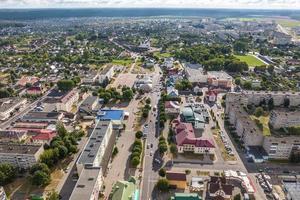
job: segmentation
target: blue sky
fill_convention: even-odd
[[[128,7],[162,7],[197,8],[249,8],[256,9],[254,8],[263,9],[300,9],[300,0],[0,0],[0,8],[55,8],[78,7],[93,7],[91,8],[100,7]]]

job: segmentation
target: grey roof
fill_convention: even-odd
[[[79,164],[83,164],[87,167],[93,167],[93,164],[96,158],[97,157],[95,157],[100,148],[103,141],[103,139],[107,132],[107,128],[108,129],[111,122],[109,121],[99,121],[96,125],[84,149],[81,154],[81,155],[78,161]]]
[[[106,75],[108,71],[112,70],[110,69],[114,67],[112,66],[108,66],[104,68],[100,73],[100,75]]]
[[[296,182],[283,182],[284,187],[291,198],[289,199],[296,199],[294,200],[298,199],[299,195],[300,197],[300,183],[295,181]]]
[[[24,116],[23,116],[22,120],[29,121],[31,120],[44,119],[48,121],[51,120],[58,120],[61,114],[62,113],[56,112],[30,112],[28,113]]]
[[[35,154],[42,146],[43,145],[29,144],[25,144],[7,143],[0,143],[0,154]]]
[[[101,168],[93,168],[91,169],[83,169],[82,173],[81,174],[71,195],[70,200],[77,200],[90,199],[91,195],[93,195],[93,191],[95,186],[97,186],[96,182],[100,174],[101,170]]]
[[[92,104],[96,101],[98,101],[98,97],[94,96],[88,96],[82,103],[80,106],[80,109],[91,109]]]

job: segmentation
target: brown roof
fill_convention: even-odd
[[[185,181],[186,181],[186,175],[185,173],[175,172],[166,172],[166,178],[169,180]]]
[[[213,194],[220,190],[225,191],[223,192],[227,195],[230,195],[231,197],[232,193],[232,192],[234,188],[234,186],[229,184],[226,184],[226,179],[223,177],[219,177],[213,176],[212,175],[211,180],[209,184],[209,191],[212,195]]]

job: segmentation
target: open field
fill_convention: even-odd
[[[243,61],[247,63],[249,67],[252,67],[265,65],[265,63],[255,57],[256,56],[250,55],[234,55],[235,57],[241,61]]]
[[[166,53],[154,52],[154,56],[156,56],[161,59],[161,58],[165,58],[170,57],[173,55],[170,53]]]
[[[117,65],[122,65],[127,66],[132,64],[133,62],[133,60],[131,59],[116,59],[114,60],[110,63]]]
[[[290,28],[297,27],[299,26],[300,28],[300,21],[292,19],[277,19],[275,20],[276,22],[277,23],[284,27],[288,27]]]

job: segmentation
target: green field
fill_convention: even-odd
[[[132,64],[133,62],[133,60],[131,59],[116,59],[112,61],[112,64],[118,65],[122,65],[127,66]]]
[[[258,66],[266,65],[265,63],[255,57],[256,56],[250,55],[233,55],[241,61],[243,61],[247,63],[249,67],[253,67]]]
[[[258,126],[259,127],[260,127],[262,131],[264,136],[270,136],[271,134],[271,132],[269,126],[269,116],[260,116],[258,119],[256,116],[252,115],[249,117],[254,121],[255,121]]]
[[[154,56],[156,56],[161,59],[162,58],[167,58],[172,56],[172,54],[170,53],[166,53],[154,52]]]
[[[291,28],[296,27],[300,27],[300,21],[291,19],[277,19],[276,22],[277,23],[284,27],[288,27]]]

